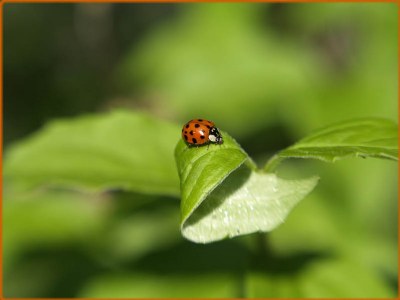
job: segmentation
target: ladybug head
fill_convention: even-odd
[[[209,138],[210,142],[218,144],[222,144],[223,143],[223,139],[221,135],[216,127],[212,127],[210,130],[209,134]]]

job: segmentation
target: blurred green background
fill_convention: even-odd
[[[234,136],[246,151],[261,165],[275,152],[293,143],[316,128],[335,122],[360,117],[383,117],[397,121],[398,61],[398,7],[392,3],[248,4],[38,4],[6,3],[3,7],[4,41],[4,150],[6,159],[9,146],[38,130],[50,120],[122,108],[135,111],[145,111],[156,117],[182,124],[192,118],[200,117],[212,120],[221,128]],[[3,197],[3,220],[4,296],[9,297],[341,297],[395,297],[397,293],[397,167],[392,161],[351,159],[332,164],[296,161],[284,163],[278,170],[280,177],[295,178],[317,174],[321,176],[320,184],[291,214],[284,225],[267,235],[255,234],[207,245],[197,245],[184,240],[179,231],[179,199],[115,191],[97,194],[55,189],[41,189],[30,192],[21,192],[5,185]]]

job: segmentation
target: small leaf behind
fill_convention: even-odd
[[[275,168],[278,163],[286,158],[310,158],[317,159],[328,162],[334,162],[337,160],[352,156],[359,157],[369,157],[384,158],[394,160],[398,160],[398,134],[397,125],[393,122],[389,120],[377,118],[367,118],[338,123],[319,130],[296,143],[292,146],[282,151],[276,155],[266,164],[265,169],[269,171]]]

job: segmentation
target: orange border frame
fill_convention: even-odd
[[[7,3],[30,3],[34,4],[45,3],[127,3],[181,3],[204,2],[210,3],[213,2],[228,2],[232,3],[237,2],[243,2],[245,1],[237,0],[218,0],[220,1],[206,0],[201,1],[193,0],[186,0],[182,1],[172,0],[146,0],[142,1],[134,0],[52,0],[39,0],[35,1],[29,0],[0,0],[0,87],[0,117],[1,121],[0,126],[0,159],[1,179],[3,178],[2,174],[3,150],[3,6]],[[273,1],[265,0],[249,0],[245,2],[260,3],[272,2],[287,3],[305,3],[316,2],[320,3],[347,2],[373,2],[396,3],[398,7],[398,100],[400,95],[400,2],[397,0],[343,0],[339,1],[323,0],[291,0],[277,0]],[[56,299],[64,300],[81,299],[87,300],[102,299],[100,298],[5,298],[3,292],[3,222],[2,224],[3,217],[3,181],[1,181],[0,186],[1,197],[0,200],[0,216],[1,220],[0,233],[0,300],[13,299],[25,300]],[[142,299],[159,299],[157,298],[102,298],[111,300]],[[398,220],[398,252],[399,254],[400,242],[400,217]],[[398,292],[397,299],[400,299],[400,280],[398,274]],[[400,186],[400,166],[398,163],[398,186]],[[180,300],[188,298],[161,298],[164,300],[171,300],[173,299]],[[400,103],[398,102],[398,121],[400,118]],[[400,258],[398,254],[398,271],[400,268]],[[398,207],[398,215],[400,215],[400,207]],[[342,300],[351,299],[353,298],[342,298]],[[229,299],[241,299],[239,298],[226,298]],[[400,137],[400,126],[398,130]],[[398,204],[400,198],[398,194]],[[192,299],[201,299],[199,298],[189,298]],[[278,298],[282,300],[286,298]]]

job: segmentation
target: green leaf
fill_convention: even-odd
[[[187,146],[182,140],[178,143],[175,152],[175,156],[181,181],[181,231],[186,238],[195,242],[206,243],[240,235],[261,231],[270,231],[283,222],[292,208],[314,188],[318,181],[317,177],[301,180],[283,180],[275,175],[262,172],[256,169],[255,165],[247,155],[233,139],[227,133],[223,132],[224,144],[198,147]]]
[[[331,162],[348,157],[369,157],[384,158],[394,160],[398,160],[398,134],[397,125],[393,122],[389,120],[378,118],[367,118],[338,123],[319,130],[290,147],[280,152],[276,155],[266,164],[265,169],[271,171],[285,158],[308,158],[317,159],[328,162]]]
[[[102,190],[117,188],[152,194],[179,195],[179,184],[173,159],[174,145],[180,134],[179,126],[153,118],[143,114],[120,111],[116,111],[108,114],[85,116],[70,120],[53,122],[32,137],[16,145],[7,151],[4,167],[4,173],[5,179],[14,181],[22,185],[29,187],[46,184],[95,190]]]

